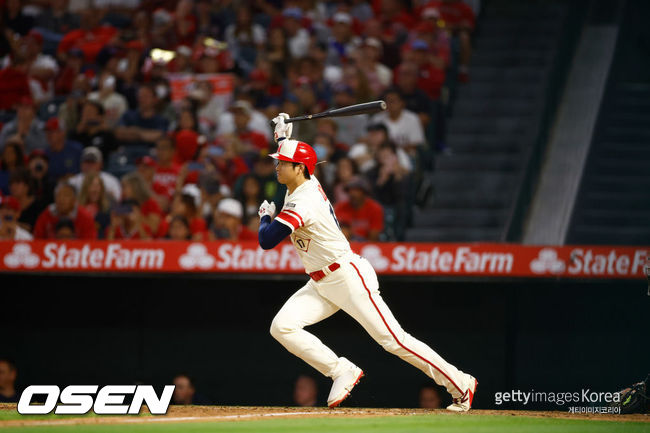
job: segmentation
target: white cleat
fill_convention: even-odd
[[[363,371],[359,368],[355,366],[352,366],[335,379],[328,397],[328,406],[332,408],[336,407],[347,398],[352,390],[364,375]]]
[[[447,410],[458,412],[465,412],[470,410],[476,390],[478,382],[474,377],[470,376],[469,385],[465,393],[461,397],[453,399],[453,403],[447,407]]]

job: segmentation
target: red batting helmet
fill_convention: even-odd
[[[289,139],[280,141],[277,152],[269,155],[271,157],[277,160],[306,164],[305,165],[309,174],[313,174],[317,161],[317,155],[310,145],[301,141]]]

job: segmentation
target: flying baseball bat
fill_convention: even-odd
[[[328,110],[320,113],[306,115],[289,118],[284,120],[285,123],[289,123],[307,120],[330,117],[344,117],[365,114],[377,113],[386,109],[386,104],[383,100],[374,101],[365,103],[352,105],[335,109]],[[271,120],[271,126],[274,126],[274,122]]]

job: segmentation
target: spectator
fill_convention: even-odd
[[[45,152],[48,159],[48,174],[49,178],[56,182],[61,178],[75,174],[79,172],[82,149],[82,145],[76,141],[66,139],[65,134],[57,117],[52,117],[46,122],[45,129],[49,146]]]
[[[59,58],[64,60],[71,49],[78,49],[83,52],[85,61],[91,64],[95,62],[97,56],[104,46],[110,42],[117,34],[117,29],[109,25],[100,25],[103,15],[102,10],[91,7],[81,10],[80,28],[72,30],[66,33],[58,45],[57,54]]]
[[[42,33],[33,29],[25,37],[23,43],[25,47],[28,62],[30,63],[29,74],[29,83],[32,96],[37,106],[53,99],[55,95],[55,78],[59,71],[59,67],[56,61],[52,56],[43,53],[43,37]]]
[[[251,129],[250,124],[253,110],[251,104],[247,101],[243,100],[239,100],[232,105],[230,110],[233,116],[235,127],[234,134],[240,143],[240,147],[245,153],[252,154],[258,154],[262,151],[268,151],[268,139],[261,133]]]
[[[276,88],[282,86],[282,81],[286,78],[288,65],[292,64],[293,60],[289,46],[287,35],[282,27],[272,27],[269,32],[268,43],[266,49],[266,59],[270,64],[270,86]]]
[[[82,107],[86,99],[85,99],[90,89],[90,85],[88,77],[83,74],[74,75],[74,78],[70,84],[70,90],[65,91],[67,97],[64,103],[60,105],[58,112],[58,117],[63,124],[66,132],[70,134],[73,133],[81,118]]]
[[[293,393],[293,401],[295,405],[302,407],[312,407],[317,406],[318,400],[318,387],[316,381],[313,377],[305,375],[300,375],[296,380]]]
[[[377,38],[369,37],[364,40],[363,44],[356,54],[358,64],[361,70],[367,77],[373,93],[377,95],[381,94],[393,83],[393,74],[390,68],[380,63],[383,47],[380,41]]]
[[[14,56],[10,65],[0,70],[0,111],[4,111],[13,110],[22,100],[31,99],[31,93],[28,76],[28,70],[29,64],[23,53],[15,52],[10,53]],[[0,141],[0,148],[2,145],[2,141]]]
[[[166,238],[170,240],[185,241],[192,239],[192,234],[189,225],[189,223],[185,217],[181,216],[173,216],[169,223],[169,227],[168,232]]]
[[[372,117],[372,123],[383,123],[387,127],[390,139],[400,147],[404,149],[411,157],[417,156],[417,148],[425,145],[425,138],[423,129],[420,120],[416,114],[406,109],[404,100],[400,90],[393,88],[385,92],[384,99],[387,105],[387,110]]]
[[[17,374],[17,369],[15,363],[6,358],[0,358],[0,403],[17,403],[19,398],[15,385]]]
[[[372,183],[374,191],[373,195],[384,208],[388,235],[393,240],[403,241],[405,235],[406,221],[406,197],[408,197],[409,180],[408,173],[400,164],[395,145],[389,141],[384,141],[376,155],[376,166],[368,173],[368,177]]]
[[[180,167],[174,160],[174,143],[171,137],[167,136],[162,136],[156,143],[156,164],[152,187],[153,191],[157,194],[165,198],[168,203],[171,199],[175,190]],[[168,206],[162,206],[165,208]]]
[[[38,200],[45,203],[51,203],[54,199],[54,191],[56,183],[49,175],[49,160],[47,154],[41,150],[36,150],[31,152],[28,158],[28,166],[29,172],[34,183],[33,191],[36,198]]]
[[[104,107],[98,101],[92,100],[88,100],[84,102],[81,111],[81,117],[79,122],[74,130],[71,134],[71,138],[81,143],[84,148],[92,146],[97,147],[102,153],[103,160],[108,160],[110,153],[117,149],[117,145],[112,128],[112,126],[108,125],[105,119]]]
[[[242,176],[241,191],[237,197],[243,206],[243,213],[242,220],[247,221],[252,217],[257,217],[259,205],[264,199],[263,196],[260,182],[257,177],[253,173]]]
[[[349,147],[358,142],[361,137],[365,134],[365,129],[369,119],[368,114],[364,114],[356,116],[339,117],[331,119],[323,119],[326,120],[332,120],[337,125],[336,140],[344,144]],[[334,86],[334,97],[333,95],[334,108],[338,108],[354,104],[357,102],[354,90],[350,87],[343,83],[339,83]]]
[[[62,218],[57,221],[55,228],[55,239],[60,240],[69,240],[76,239],[74,221],[68,218]]]
[[[340,222],[349,224],[351,229],[350,234],[351,240],[359,240],[378,241],[381,233],[384,229],[384,212],[382,206],[377,202],[369,197],[371,190],[370,186],[366,180],[360,177],[355,177],[346,184],[346,189],[349,196],[348,200],[336,204],[335,208],[335,212]]]
[[[425,385],[420,389],[419,394],[419,407],[429,409],[438,409],[442,408],[440,393],[436,387],[432,385]]]
[[[363,143],[367,145],[369,155],[377,155],[381,147],[390,140],[388,129],[386,125],[382,123],[373,123],[367,126],[367,134]],[[408,173],[412,172],[413,168],[413,165],[407,153],[400,147],[396,147],[396,152],[400,166]],[[374,167],[374,162],[370,168]]]
[[[100,176],[96,173],[90,173],[84,178],[79,195],[79,206],[88,212],[93,218],[99,234],[103,237],[106,228],[110,222],[110,211],[112,203],[105,189]]]
[[[23,12],[23,8],[20,0],[7,0],[3,2],[2,15],[2,22],[5,27],[5,29],[11,33],[13,38],[15,33],[17,36],[25,36],[33,26],[33,18]]]
[[[220,239],[234,241],[256,241],[258,237],[256,233],[250,231],[247,227],[243,225],[243,208],[241,203],[234,199],[228,198],[224,198],[219,203],[217,207],[210,232],[210,239]]]
[[[15,136],[8,139],[0,157],[0,191],[4,194],[8,194],[9,180],[12,173],[17,169],[25,166],[22,143],[19,137]]]
[[[17,114],[15,119],[5,124],[0,133],[0,148],[4,147],[6,141],[11,137],[17,135],[24,144],[23,151],[27,154],[36,149],[46,149],[47,143],[43,128],[42,122],[36,116],[36,107],[32,98],[22,98],[17,107]]]
[[[151,232],[156,233],[163,217],[163,213],[158,203],[154,198],[152,193],[145,180],[138,172],[133,172],[126,175],[122,178],[122,200],[135,200],[138,204],[145,226],[149,228]]]
[[[435,100],[440,99],[441,90],[445,80],[445,69],[440,67],[432,61],[431,47],[429,43],[421,39],[415,39],[405,47],[402,57],[405,62],[411,62],[416,64],[418,68],[418,87],[423,91],[431,98]]]
[[[334,203],[337,203],[347,201],[348,197],[346,186],[352,179],[355,176],[359,174],[359,170],[354,160],[348,157],[343,157],[337,162],[336,179],[334,187]]]
[[[196,159],[200,144],[204,143],[204,138],[202,137],[194,130],[182,129],[174,135],[175,145],[174,162],[179,165],[181,165]]]
[[[418,85],[419,70],[417,65],[412,62],[404,62],[398,67],[397,80],[397,87],[401,93],[406,109],[411,111],[417,114],[424,129],[431,119],[432,101],[425,93],[421,91]]]
[[[157,97],[154,88],[148,85],[142,85],[138,90],[138,108],[135,110],[129,110],[123,115],[120,121],[120,125],[116,130],[116,137],[127,145],[143,145],[147,146],[157,141],[168,130],[168,124],[167,120],[156,112]]]
[[[328,51],[327,64],[336,65],[341,65],[347,63],[351,54],[361,43],[360,39],[354,35],[352,27],[352,16],[346,12],[338,11],[332,17],[332,21],[331,36],[328,42]]]
[[[178,374],[173,379],[173,383],[175,386],[174,392],[172,398],[172,404],[179,405],[204,405],[209,403],[196,392],[194,381],[186,374]]]
[[[132,239],[145,240],[153,238],[152,232],[146,223],[138,201],[134,199],[127,199],[113,206],[111,212],[110,223],[106,230],[106,239],[108,240],[125,239],[123,240]]]
[[[249,121],[246,126],[249,131],[254,131],[263,135],[266,139],[267,144],[271,138],[271,130],[269,126],[269,120],[264,114],[257,110],[253,109],[252,104],[246,100],[236,100],[232,106],[234,111],[230,110],[229,112],[223,114],[220,119],[218,129],[218,134],[222,136],[235,133],[237,128],[235,121],[234,113],[237,110],[241,110],[248,113],[249,117]]]
[[[249,73],[254,67],[257,53],[262,51],[266,38],[266,33],[263,27],[258,24],[253,23],[251,13],[248,5],[244,3],[239,6],[236,11],[236,22],[228,26],[225,31],[224,36],[226,42],[235,60],[240,68]]]
[[[446,28],[450,31],[452,35],[457,36],[460,44],[459,61],[459,73],[458,77],[459,81],[464,82],[469,81],[469,65],[472,51],[471,42],[471,35],[475,26],[475,16],[473,10],[461,0],[432,0],[425,4],[421,9],[423,18],[428,8],[433,8],[438,10],[442,19],[445,23]]]
[[[121,198],[122,195],[120,183],[116,177],[106,172],[102,171],[103,159],[101,152],[97,147],[92,146],[86,148],[82,151],[81,162],[81,172],[70,178],[68,182],[76,188],[80,190],[85,176],[90,173],[98,173],[100,176],[108,194],[112,200],[117,201]]]
[[[126,97],[115,91],[117,82],[114,76],[107,72],[101,75],[99,81],[99,90],[92,92],[87,96],[89,100],[99,102],[103,110],[97,109],[103,117],[105,113],[105,126],[112,128],[117,126],[120,120],[128,108]]]
[[[47,207],[40,215],[36,222],[34,230],[34,237],[38,239],[51,239],[56,237],[56,226],[60,219],[65,218],[72,220],[74,224],[75,237],[81,239],[97,239],[97,231],[92,216],[84,209],[77,205],[76,191],[73,185],[61,181],[57,186],[55,190],[55,202]]]
[[[14,197],[8,196],[2,196],[0,199],[0,240],[18,240],[29,241],[33,239],[33,235],[18,225],[18,221],[20,213],[20,204]]]
[[[171,220],[176,216],[182,216],[188,221],[193,240],[204,240],[207,230],[207,226],[199,211],[200,201],[200,190],[194,185],[188,184],[180,191],[176,193],[172,201],[169,214],[162,221],[159,227],[156,237],[162,238],[167,236]]]
[[[28,169],[24,168],[20,168],[13,172],[9,180],[9,188],[11,195],[19,204],[19,214],[18,225],[28,232],[32,231],[40,214],[45,208],[49,202],[47,202],[37,199],[34,194],[35,182]]]
[[[297,7],[288,7],[282,11],[282,27],[284,31],[291,57],[295,59],[301,58],[307,55],[310,42],[309,34],[306,29],[302,27],[303,14],[301,9]]]
[[[230,192],[227,187],[221,185],[216,176],[208,173],[204,173],[199,178],[199,184],[201,192],[202,209],[201,214],[208,226],[212,224],[213,215],[219,203],[224,197],[229,195]]]
[[[80,19],[79,15],[68,11],[68,0],[51,0],[49,7],[43,9],[41,13],[37,18],[36,22],[36,26],[49,32],[53,33],[52,37],[56,39],[55,35],[62,35],[72,30],[77,29],[80,25]]]
[[[373,99],[377,95],[373,95],[366,76],[356,64],[346,64],[343,68],[343,74],[342,83],[351,89],[354,95],[355,103],[360,103],[367,102]]]
[[[335,183],[337,170],[336,163],[342,156],[342,152],[339,153],[335,147],[333,136],[325,133],[318,133],[313,142],[313,147],[319,161],[323,163],[317,165],[315,171],[315,175],[323,187],[328,197],[333,197],[333,188]]]

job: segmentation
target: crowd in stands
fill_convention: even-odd
[[[293,138],[312,144],[319,158],[316,175],[333,203],[342,228],[350,240],[402,240],[423,174],[431,170],[434,153],[446,151],[444,126],[447,83],[469,80],[470,36],[476,20],[472,8],[461,0],[383,0],[365,1],[263,0],[0,0],[0,209],[0,239],[89,239],[256,240],[259,204],[266,199],[281,206],[286,189],[276,181],[274,161],[266,156],[276,149],[269,121],[281,111],[293,116],[384,98],[388,110],[374,116],[366,115],[295,123]],[[232,80],[225,96],[213,74],[229,74]]]

